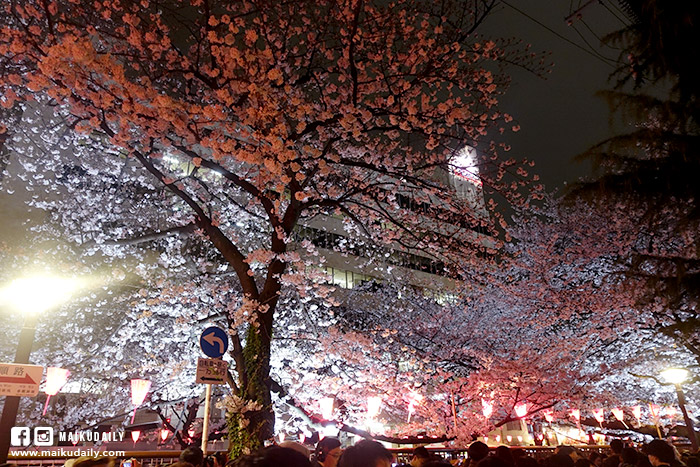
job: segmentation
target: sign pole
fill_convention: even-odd
[[[210,409],[211,393],[212,384],[206,384],[205,403],[203,425],[202,438],[201,449],[205,457],[207,456],[207,450],[209,427]]]
[[[211,398],[212,384],[226,384],[226,379],[228,364],[221,359],[228,347],[228,335],[224,329],[213,326],[205,329],[200,338],[200,346],[202,350],[210,359],[199,358],[197,365],[196,383],[206,383],[205,405],[202,436],[201,449],[205,457],[207,454],[207,447],[209,435],[209,425]]]
[[[0,421],[0,463],[6,463],[8,458],[10,443],[11,430],[16,421],[20,397],[14,396],[6,396]],[[29,314],[24,320],[15,357],[15,363],[25,364],[29,363],[29,359],[34,340],[38,314]]]

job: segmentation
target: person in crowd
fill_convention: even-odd
[[[490,451],[488,445],[480,441],[476,441],[469,446],[467,450],[469,463],[468,462],[469,467],[475,467],[477,464],[488,456]]]
[[[650,462],[653,467],[669,467],[674,463],[675,457],[675,453],[673,447],[663,440],[656,439],[645,445],[644,450]]]
[[[605,458],[602,463],[602,467],[619,467],[621,461],[621,457],[613,454]]]
[[[73,464],[73,467],[114,467],[115,463],[115,459],[110,457],[99,457],[84,456],[76,458]]]
[[[625,447],[623,442],[619,439],[614,439],[610,441],[610,445],[611,455],[608,457],[617,457],[617,463],[618,465],[622,462],[621,455],[623,448]],[[612,463],[612,461],[609,462]]]
[[[204,467],[204,456],[203,452],[200,447],[196,446],[190,446],[181,452],[179,459],[180,461],[189,463],[196,467]]]
[[[690,453],[684,453],[681,460],[688,467],[700,467],[700,460],[697,456]]]
[[[521,448],[511,448],[510,452],[514,461],[515,466],[519,466],[519,460],[522,458],[527,456],[526,452]]]
[[[540,465],[536,459],[532,457],[525,455],[521,456],[516,458],[516,466],[519,467],[540,467]]]
[[[212,455],[212,457],[214,461],[214,467],[225,467],[227,462],[228,462],[228,456],[227,452],[217,452]]]
[[[503,446],[498,446],[494,452],[494,456],[500,459],[504,462],[507,467],[515,467],[515,462],[511,450],[508,446],[502,445]]]
[[[391,467],[393,460],[393,455],[379,442],[368,440],[363,440],[344,450],[338,461],[338,467]]]
[[[312,463],[314,466],[329,467],[336,467],[340,456],[342,452],[341,443],[338,438],[330,437],[325,437],[317,443],[315,450]]]
[[[648,457],[640,452],[638,456],[638,460],[637,465],[636,467],[652,467],[651,463],[649,461]]]
[[[562,454],[567,455],[571,458],[574,463],[579,459],[583,457],[580,454],[578,450],[572,446],[564,445],[560,445],[555,449],[555,454]]]
[[[584,457],[580,457],[575,461],[574,466],[577,467],[592,467],[593,465],[590,461]]]
[[[624,447],[621,452],[620,456],[621,460],[620,467],[636,467],[638,460],[638,455],[637,451],[633,448],[629,447]]]
[[[558,452],[551,456],[547,458],[545,463],[546,467],[574,467],[575,462],[571,456],[566,452]]]
[[[242,456],[226,464],[232,467],[312,467],[311,461],[299,452],[293,449],[276,446],[269,446],[249,455]]]
[[[294,441],[284,441],[280,443],[277,446],[294,449],[304,455],[307,459],[310,458],[311,454],[310,450],[302,444]]]
[[[413,467],[421,467],[428,462],[431,458],[429,451],[423,446],[419,446],[413,450],[412,456],[410,464]]]
[[[422,463],[422,467],[452,467],[452,465],[448,460],[441,458],[438,456],[434,457],[432,457],[427,460],[423,465]]]
[[[495,456],[487,456],[476,464],[479,467],[508,467],[508,466],[503,459]],[[471,464],[470,467],[474,467]]]
[[[595,451],[594,451],[592,452],[591,452],[588,459],[592,464],[595,467],[602,467],[603,461],[604,460],[606,456],[605,455]]]

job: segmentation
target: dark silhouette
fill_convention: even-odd
[[[196,467],[203,467],[204,460],[204,456],[202,450],[197,446],[191,446],[182,451],[179,457],[180,461],[189,463]]]
[[[311,462],[302,454],[294,449],[275,446],[271,446],[258,451],[253,454],[240,457],[228,464],[231,467],[311,467]]]
[[[369,440],[362,440],[353,446],[346,449],[342,454],[338,462],[338,467],[386,467],[390,466],[393,459],[393,455],[383,445],[378,442]]]

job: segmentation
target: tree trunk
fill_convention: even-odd
[[[265,442],[274,436],[274,425],[275,417],[272,409],[270,388],[268,383],[270,368],[270,338],[262,327],[251,326],[248,331],[243,352],[245,365],[246,379],[238,378],[246,385],[241,385],[239,396],[244,404],[252,405],[251,402],[255,403],[255,408],[251,410],[244,409],[239,412],[234,412],[227,414],[227,422],[230,445],[230,454],[232,459],[259,449],[263,447]]]

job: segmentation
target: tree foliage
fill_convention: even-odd
[[[648,0],[624,2],[630,13],[630,26],[608,37],[622,47],[625,66],[618,71],[618,86],[605,94],[614,110],[629,122],[628,131],[601,142],[581,157],[590,157],[599,169],[597,177],[577,186],[570,194],[571,199],[585,199],[606,214],[607,233],[615,240],[617,251],[611,252],[610,258],[615,258],[636,294],[637,308],[641,316],[652,316],[641,320],[641,326],[661,333],[700,358],[700,345],[697,316],[700,277],[697,234],[700,220],[697,209],[699,164],[698,85],[697,32],[694,26],[700,18],[697,5]]]
[[[434,4],[410,0],[395,1],[299,2],[186,0],[93,2],[80,0],[8,1],[3,6],[0,40],[2,102],[5,107],[22,106],[26,121],[42,131],[25,135],[22,151],[27,177],[53,196],[35,198],[35,203],[52,212],[58,228],[88,254],[127,259],[146,240],[156,256],[134,265],[144,275],[154,261],[173,268],[188,264],[207,275],[196,284],[209,287],[211,302],[230,330],[235,377],[229,382],[246,411],[230,414],[230,433],[236,449],[253,448],[273,434],[270,387],[271,345],[275,320],[281,313],[301,311],[299,306],[280,310],[283,288],[294,289],[304,304],[311,290],[321,303],[333,304],[329,289],[313,285],[314,245],[299,238],[302,250],[292,250],[295,228],[321,218],[342,218],[337,228],[371,246],[378,244],[421,254],[445,265],[445,273],[457,275],[457,264],[479,261],[478,253],[495,245],[478,239],[475,230],[495,230],[503,219],[486,216],[450,188],[449,175],[465,143],[483,150],[477,167],[456,167],[476,177],[489,194],[497,194],[517,206],[527,202],[523,192],[540,188],[525,166],[500,157],[508,148],[491,141],[491,136],[510,129],[512,118],[497,110],[497,97],[507,80],[499,65],[505,62],[537,67],[536,58],[505,41],[497,43],[474,34],[494,2],[455,0]],[[400,201],[410,198],[415,206],[434,206],[428,217]],[[234,296],[207,281],[214,275],[227,282]],[[173,311],[186,321],[190,310]],[[73,200],[61,207],[57,197]],[[59,119],[47,116],[47,106]]]

